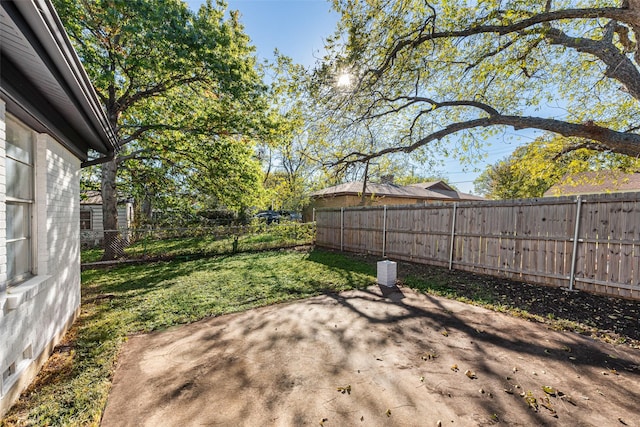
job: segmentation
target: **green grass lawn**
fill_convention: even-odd
[[[165,235],[163,239],[159,231],[144,233],[136,237],[135,242],[125,249],[125,258],[160,257],[187,257],[197,255],[211,256],[211,255],[279,248],[289,246],[312,244],[315,232],[313,223],[285,223],[271,225],[261,224],[253,225],[246,228],[212,230],[200,229],[185,230],[185,233],[198,234],[190,236],[175,236]],[[81,251],[81,259],[83,263],[100,261],[103,251],[102,249],[90,249]]]
[[[82,273],[82,310],[79,318],[40,374],[37,380],[0,424],[5,425],[97,425],[106,402],[119,349],[130,334],[147,332],[196,321],[207,317],[245,310],[260,306],[312,296],[325,292],[334,292],[367,286],[375,282],[375,267],[339,254],[317,250],[310,252],[282,250],[267,252],[237,254],[190,261],[175,261],[123,267],[106,270],[89,270]]]

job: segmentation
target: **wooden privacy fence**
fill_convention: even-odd
[[[316,245],[345,251],[373,254],[395,259],[429,264],[536,283],[640,300],[640,193],[617,193],[597,195],[501,201],[475,201],[441,204],[320,209],[316,211]]]

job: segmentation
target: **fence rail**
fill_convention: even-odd
[[[602,195],[498,201],[463,202],[443,204],[322,209],[316,211],[316,245],[347,251],[373,254],[396,259],[435,265],[530,282],[640,300],[640,193],[617,193]]]

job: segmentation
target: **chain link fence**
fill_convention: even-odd
[[[106,231],[81,230],[82,263],[101,261],[106,249],[109,259],[155,259],[203,256],[248,251],[282,248],[312,244],[315,238],[315,223],[304,223],[292,222],[267,224],[263,222],[252,223],[252,224],[236,226],[192,227],[185,228],[133,229],[110,230]]]

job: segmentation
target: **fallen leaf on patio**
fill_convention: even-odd
[[[422,375],[420,378],[421,383],[422,381],[423,383],[425,379]]]
[[[319,424],[321,425],[319,426],[324,426],[324,422],[328,421],[328,419],[326,418],[322,418]]]
[[[442,333],[441,334],[446,337],[448,337],[449,333],[448,335],[448,331],[444,330],[440,332]]]
[[[435,352],[431,352],[429,353],[425,353],[425,354],[421,356],[422,360],[433,360],[437,358],[438,356]]]
[[[512,394],[510,395],[514,394],[513,390],[511,389],[504,389],[504,393],[505,391],[508,394]]]
[[[470,370],[466,370],[465,373],[466,376],[471,379],[475,379],[477,378],[476,373]]]
[[[552,396],[555,396],[557,392],[556,391],[555,389],[549,386],[542,386],[542,390],[546,393]]]
[[[350,394],[351,390],[351,386],[349,385],[348,385],[344,387],[337,387],[337,391],[341,392],[343,394],[348,393],[346,394]]]
[[[527,392],[524,397],[527,403],[533,410],[537,412],[538,410],[538,405],[537,400],[530,391],[527,391]]]
[[[512,369],[513,373],[515,373],[519,370],[517,369],[519,368],[515,367]]]
[[[567,352],[571,353],[572,351],[570,347],[565,345],[565,346],[562,347],[563,350]]]
[[[624,425],[629,425],[620,417],[619,416],[618,420],[620,423]]]
[[[551,413],[555,415],[557,413],[556,412],[551,403],[548,396],[546,396],[540,401],[540,405],[544,407],[550,411]]]
[[[389,418],[391,415],[391,410],[389,409],[387,409],[386,414]]]
[[[458,364],[453,364],[455,365],[452,365],[450,369],[455,372],[457,372],[459,369],[457,365]]]
[[[361,416],[360,421],[363,422],[364,420],[364,416]]]

